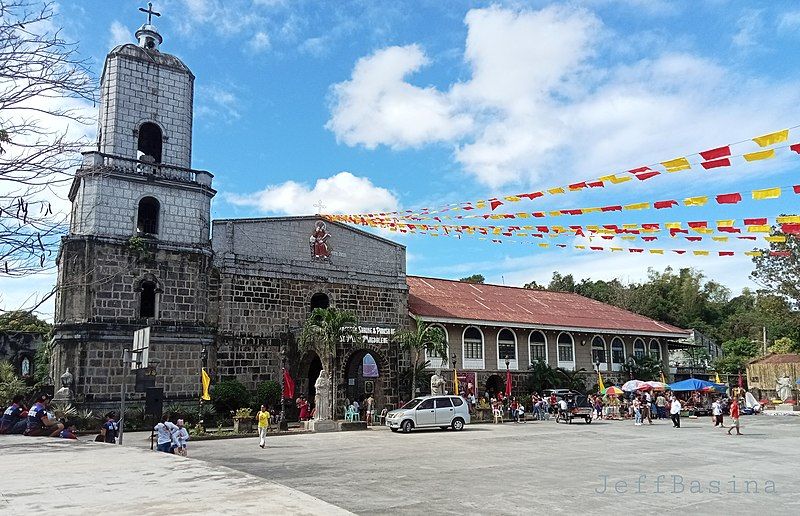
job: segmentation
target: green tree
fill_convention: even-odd
[[[753,256],[754,269],[750,277],[768,292],[786,297],[792,304],[796,308],[800,307],[800,237],[788,233],[786,242],[772,242],[768,249],[763,249],[762,256]],[[769,251],[786,252],[787,256],[773,255]],[[777,235],[782,235],[781,231],[773,231]]]
[[[469,276],[459,279],[459,281],[464,282],[476,284],[482,284],[486,281],[485,280],[484,276],[481,274],[474,274],[470,276]]]
[[[540,285],[534,280],[530,282],[523,285],[523,288],[535,290],[544,290],[547,288],[544,286]]]
[[[540,394],[546,389],[550,389],[557,388],[558,382],[558,376],[555,369],[554,369],[542,359],[537,359],[528,367],[527,384],[528,390]]]
[[[281,397],[281,387],[279,383],[273,380],[269,380],[259,385],[256,394],[257,399],[255,400],[255,404],[259,406],[264,403],[269,409],[276,409],[280,405]]]
[[[552,278],[546,290],[565,292],[575,292],[576,285],[573,276],[570,274],[563,276],[557,271],[553,273]]]
[[[444,332],[438,327],[426,323],[419,318],[412,315],[414,322],[414,329],[403,331],[396,335],[395,340],[399,343],[401,348],[409,353],[410,363],[409,369],[411,376],[411,399],[415,396],[417,372],[421,365],[423,369],[426,367],[425,350],[429,356],[438,356],[447,363],[447,341]]]
[[[11,311],[3,313],[0,317],[0,332],[31,332],[40,334],[45,338],[49,336],[53,326],[48,323],[40,319],[29,311]]]
[[[714,367],[717,371],[728,374],[735,374],[741,371],[744,371],[748,362],[760,354],[760,344],[745,337],[741,337],[737,339],[727,341],[723,343],[723,356],[715,362]]]
[[[27,394],[29,389],[23,380],[18,377],[15,372],[12,364],[8,362],[0,362],[0,402],[5,408],[10,401],[16,394]]]
[[[623,365],[623,370],[630,378],[645,381],[659,380],[660,376],[662,363],[659,358],[649,355],[638,356],[640,357],[632,356]]]
[[[211,388],[210,396],[217,412],[226,416],[231,412],[250,405],[250,393],[242,383],[237,380],[225,380],[219,382]]]
[[[361,343],[363,339],[358,330],[358,322],[356,317],[353,313],[332,307],[327,308],[315,308],[304,325],[300,340],[301,348],[305,351],[315,349],[325,367],[326,373],[331,374],[333,391],[330,403],[331,414],[335,416],[335,402],[337,394],[337,380],[334,367],[337,347],[344,342]]]
[[[783,338],[776,339],[773,343],[768,349],[769,352],[774,353],[781,354],[796,353],[798,350],[798,346],[791,338],[787,337],[781,337]]]

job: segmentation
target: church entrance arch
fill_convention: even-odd
[[[360,349],[352,352],[345,362],[344,377],[345,388],[343,397],[351,401],[358,400],[363,407],[363,401],[372,395],[374,399],[374,408],[379,412],[387,403],[389,372],[389,364],[380,352],[370,349]]]
[[[297,396],[301,395],[305,395],[308,402],[313,406],[315,402],[316,389],[314,385],[322,369],[322,365],[319,355],[314,351],[308,351],[300,362],[299,375],[301,382],[300,388],[297,392]]]
[[[486,385],[486,391],[489,393],[490,397],[496,397],[498,392],[505,393],[505,384],[504,380],[501,376],[496,374],[493,374],[487,378]]]

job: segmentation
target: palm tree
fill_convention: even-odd
[[[337,384],[334,366],[337,347],[340,343],[345,342],[362,343],[362,337],[358,330],[358,324],[356,316],[350,312],[331,307],[327,308],[315,308],[304,325],[300,341],[302,351],[315,350],[331,376],[333,393],[331,401],[331,413],[335,419],[335,402],[337,394],[336,389]]]
[[[398,333],[395,338],[400,343],[401,349],[408,351],[410,355],[411,395],[412,400],[416,392],[416,380],[420,369],[425,367],[426,362],[424,353],[427,349],[428,355],[440,357],[446,364],[448,359],[447,352],[447,341],[444,332],[438,327],[427,324],[417,317],[412,315],[416,328]]]

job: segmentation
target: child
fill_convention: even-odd
[[[77,440],[77,437],[75,433],[77,430],[75,424],[70,422],[65,429],[64,429],[59,433],[59,437],[66,439]]]
[[[188,431],[185,427],[183,419],[178,419],[176,423],[178,428],[176,436],[178,445],[176,450],[178,455],[185,457],[187,457],[187,443],[190,438]]]

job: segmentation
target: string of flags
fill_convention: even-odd
[[[778,151],[786,149],[800,155],[800,143],[778,146],[777,145],[788,141],[790,131],[800,126],[795,126],[790,128],[755,137],[749,140],[755,143],[760,150],[745,153],[733,154],[731,149],[735,144],[730,144],[652,164],[636,167],[623,172],[617,172],[603,175],[596,178],[537,191],[521,193],[488,199],[447,204],[437,208],[422,208],[418,210],[411,210],[351,215],[355,217],[389,217],[406,218],[427,216],[452,211],[462,210],[466,211],[487,209],[493,211],[507,203],[514,203],[527,199],[532,201],[547,195],[553,196],[586,189],[603,188],[607,186],[625,183],[634,180],[645,181],[661,175],[689,170],[709,170],[733,166],[734,162],[749,163],[771,159],[777,156]],[[735,199],[735,194],[730,194],[729,200]],[[763,194],[769,196],[770,191]]]
[[[365,221],[373,220],[380,221],[390,221],[411,220],[415,221],[434,220],[440,222],[447,220],[463,220],[474,219],[495,220],[558,217],[563,215],[574,216],[595,213],[630,211],[639,211],[651,209],[659,210],[677,207],[703,207],[711,202],[720,205],[733,205],[742,202],[746,196],[758,201],[779,199],[784,191],[790,191],[800,196],[800,184],[787,187],[773,187],[753,190],[742,193],[732,193],[687,197],[681,200],[674,199],[592,207],[530,212],[470,214],[453,216],[447,215],[408,216],[352,215],[327,215],[328,220],[364,225]]]

